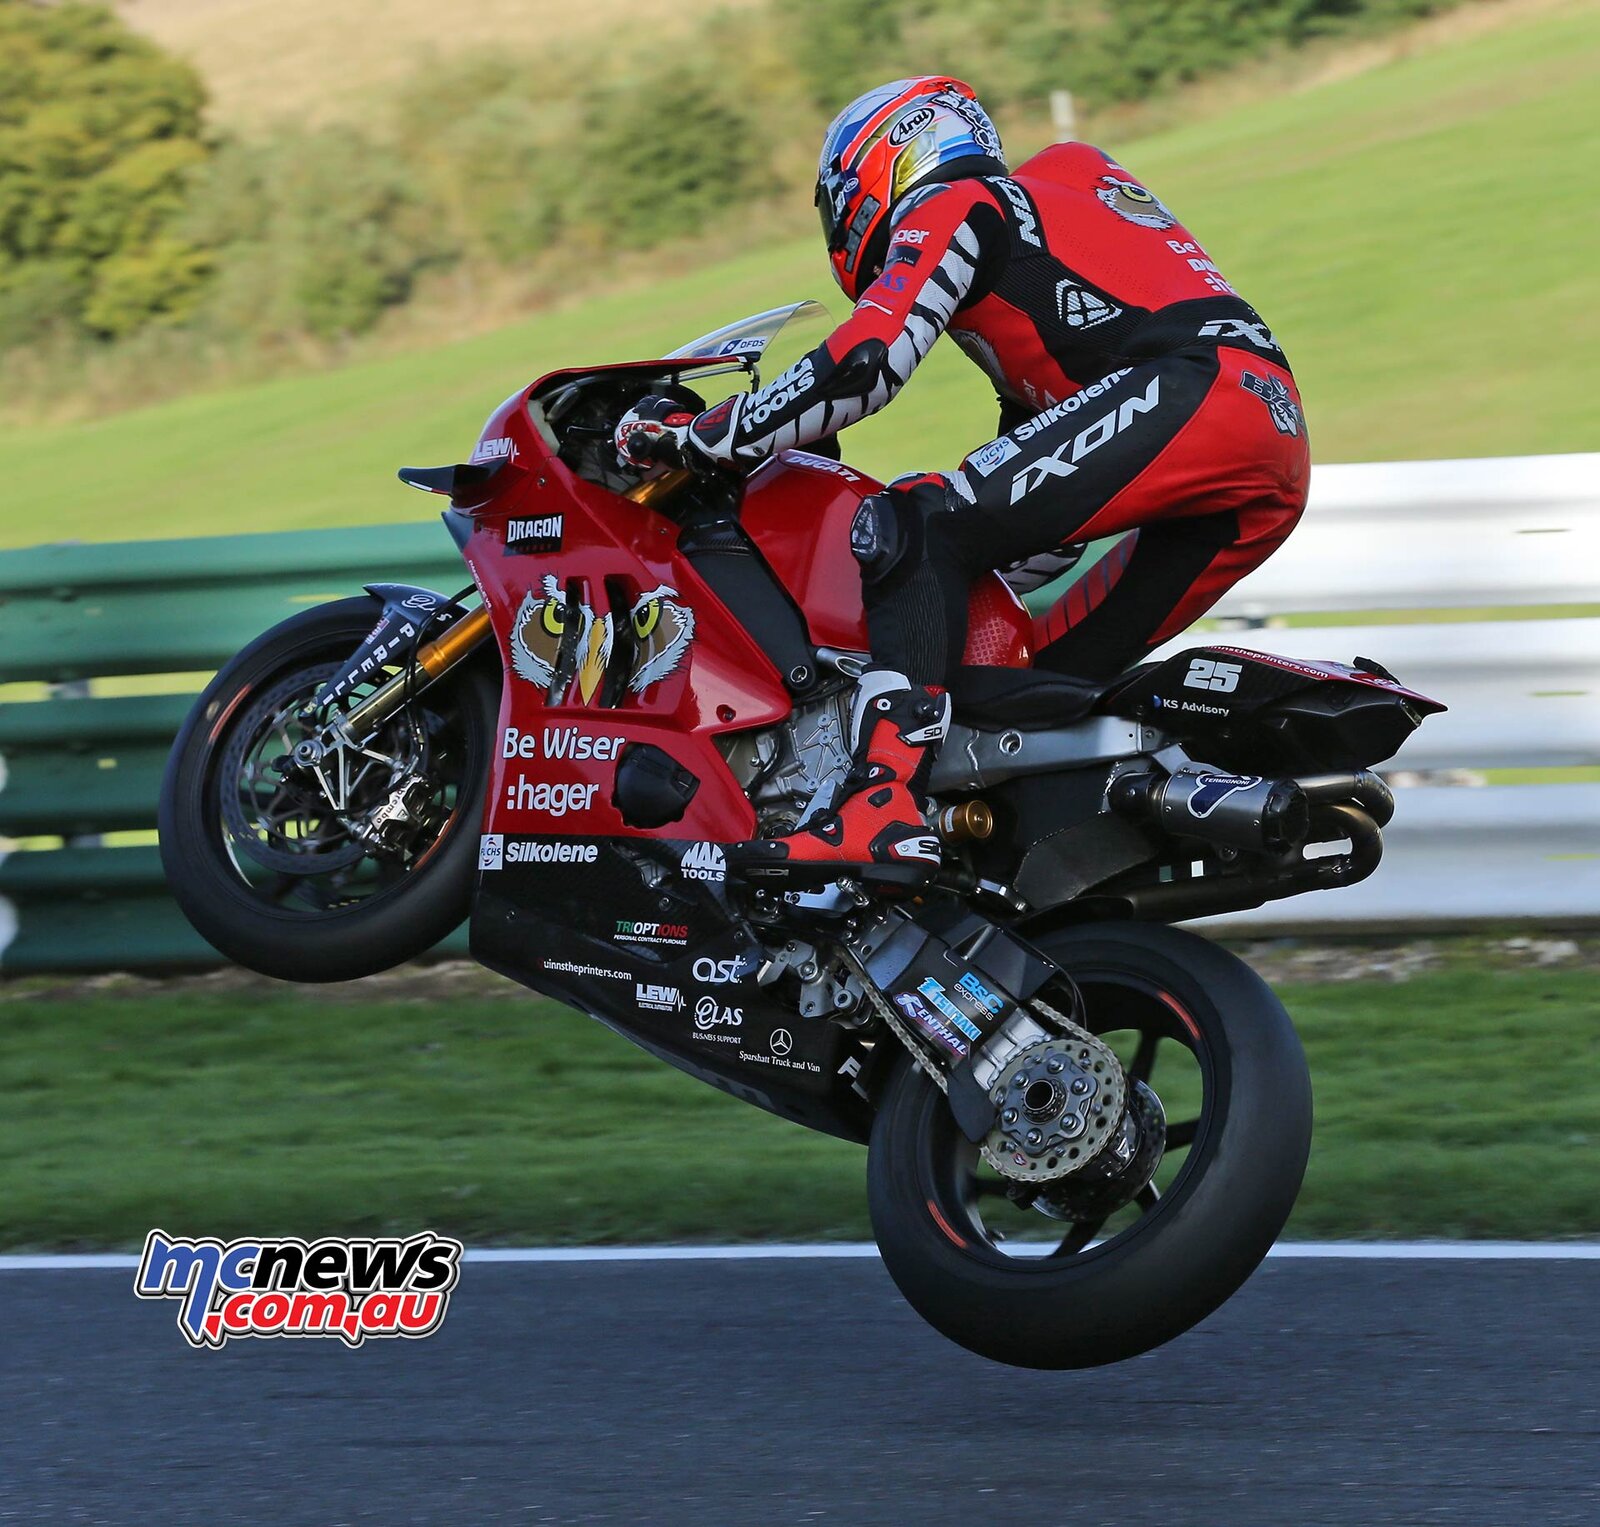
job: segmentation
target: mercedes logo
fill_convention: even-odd
[[[772,1031],[769,1041],[770,1051],[776,1056],[786,1056],[791,1050],[793,1046],[792,1036],[788,1030],[783,1028],[779,1028]]]

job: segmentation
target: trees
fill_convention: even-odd
[[[82,4],[43,5],[24,0],[0,0],[0,345],[61,328],[109,336],[124,334],[156,318],[177,318],[193,309],[210,263],[205,252],[169,231],[183,204],[188,176],[208,156],[202,133],[203,87],[193,70],[136,36],[104,8]]]
[[[605,270],[617,252],[653,248],[723,229],[760,239],[808,200],[824,122],[860,90],[894,75],[954,70],[976,86],[1018,148],[1038,139],[1050,91],[1070,87],[1085,112],[1153,94],[1259,53],[1291,49],[1317,36],[1397,22],[1454,0],[958,0],[814,0],[709,9],[689,27],[661,36],[642,28],[579,36],[533,55],[445,50],[383,109],[359,111],[344,125],[309,127],[282,121],[233,138],[203,126],[204,90],[194,71],[130,30],[105,5],[76,0],[0,0],[0,353],[0,402],[78,387],[85,363],[150,380],[169,370],[180,385],[222,356],[230,363],[332,353],[411,299],[430,273],[460,260],[474,276],[516,270],[546,289]]]
[[[337,126],[305,131],[282,129],[263,142],[225,142],[193,181],[189,204],[174,228],[193,245],[212,252],[216,268],[195,322],[221,339],[279,340],[305,333],[332,342],[369,330],[386,308],[405,302],[420,270],[455,257],[455,244],[439,226],[438,212],[416,188],[412,172],[399,154],[349,128]]]

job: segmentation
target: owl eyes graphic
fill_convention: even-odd
[[[555,681],[565,639],[569,639],[569,625],[578,623],[572,649],[577,659],[574,677],[580,703],[589,704],[600,689],[613,654],[615,633],[612,614],[597,615],[587,602],[571,605],[554,575],[544,574],[537,589],[529,589],[520,604],[511,631],[512,668],[519,677],[547,691]],[[636,598],[626,617],[634,651],[627,675],[627,690],[637,695],[678,670],[692,642],[695,626],[693,610],[679,601],[676,589],[663,585]],[[559,704],[572,698],[566,693],[549,696],[550,703]]]
[[[518,676],[541,687],[548,687],[553,680],[567,618],[564,598],[555,577],[545,574],[539,592],[531,589],[525,594],[514,621],[511,636],[513,667]]]
[[[548,690],[554,682],[569,624],[577,622],[576,640],[572,647],[576,657],[575,680],[582,703],[589,704],[600,685],[612,652],[613,631],[610,613],[598,617],[586,603],[571,607],[555,577],[545,574],[537,591],[527,591],[514,619],[511,636],[512,666],[519,677]],[[565,693],[548,697],[551,703],[559,703],[568,697]]]
[[[664,585],[638,597],[628,616],[637,648],[627,688],[637,694],[675,672],[680,666],[694,637],[695,623],[693,610],[679,601],[676,590]]]
[[[1174,226],[1176,218],[1164,204],[1144,187],[1133,182],[1109,175],[1101,176],[1102,184],[1095,191],[1102,203],[1128,221],[1147,227],[1162,229]]]
[[[661,613],[660,599],[652,597],[632,611],[632,625],[635,637],[640,640],[648,639],[659,624]]]

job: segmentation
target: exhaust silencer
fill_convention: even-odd
[[[1142,775],[1118,779],[1111,787],[1109,805],[1120,814],[1159,825],[1171,835],[1196,838],[1247,851],[1278,853],[1304,845],[1310,832],[1310,807],[1306,793],[1294,781],[1231,773],[1191,763],[1166,776]]]

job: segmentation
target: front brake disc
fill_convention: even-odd
[[[305,876],[346,868],[359,862],[371,852],[338,821],[334,805],[325,799],[314,799],[265,761],[269,753],[285,758],[293,753],[294,732],[305,728],[297,719],[298,709],[338,665],[326,664],[293,673],[262,693],[240,718],[223,753],[219,769],[221,816],[232,846],[261,867],[282,874]],[[285,822],[320,820],[336,828],[336,834],[326,839],[294,838],[282,830]],[[289,807],[275,821],[268,813],[284,803]],[[307,785],[319,788],[314,777]]]

